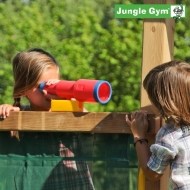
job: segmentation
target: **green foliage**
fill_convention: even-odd
[[[175,37],[174,44],[175,42],[174,57],[175,59],[184,60],[188,62],[190,62],[189,46],[190,44],[190,37],[189,22],[187,18],[190,16],[190,1],[186,0],[179,2],[180,3],[186,6],[186,18],[181,18],[176,24],[174,36]]]
[[[87,104],[86,106],[89,111],[131,111],[139,108],[140,94],[141,59],[142,55],[141,49],[142,45],[142,20],[118,19],[114,19],[113,12],[114,4],[119,2],[115,0],[97,0],[95,1],[81,0],[76,1],[72,0],[66,0],[62,1],[56,0],[47,0],[43,1],[37,0],[9,0],[5,1],[0,1],[0,49],[0,78],[1,82],[0,87],[0,103],[4,102],[8,103],[12,103],[12,91],[13,83],[11,69],[11,58],[19,51],[34,47],[41,47],[52,53],[61,65],[61,78],[69,80],[76,80],[80,78],[90,78],[107,80],[111,83],[113,90],[112,100],[108,104],[104,106],[97,104]],[[190,59],[189,51],[190,37],[190,30],[187,30],[188,23],[188,19],[182,19],[176,23],[175,31],[175,51],[174,58],[189,61]],[[187,9],[186,15],[190,15],[189,1],[185,0],[176,2],[185,4]],[[121,1],[118,3],[138,3],[141,1]]]
[[[1,42],[0,46],[1,50],[0,55],[1,66],[4,72],[0,73],[0,79],[4,82],[0,86],[1,92],[0,103],[6,102],[10,102],[12,94],[12,87],[11,60],[15,53],[33,47],[40,47],[45,49],[53,54],[61,65],[61,78],[69,80],[76,80],[80,78],[104,79],[111,83],[113,90],[112,100],[108,104],[104,106],[97,104],[87,104],[86,106],[89,111],[129,111],[139,108],[139,103],[141,60],[141,42],[142,22],[131,20],[118,20],[113,18],[113,10],[114,4],[118,2],[114,0],[105,1],[97,0],[98,1],[78,0],[79,1],[69,0],[62,1],[56,0],[49,0],[43,1],[37,0],[19,1],[21,0],[9,1],[10,0],[0,3],[0,18],[2,22],[0,24],[0,38]]]

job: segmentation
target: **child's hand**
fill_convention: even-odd
[[[46,84],[47,85],[49,86],[50,85],[58,83],[60,80],[56,79],[51,79],[47,81]]]
[[[147,112],[143,111],[139,111],[137,112],[133,112],[131,115],[131,119],[130,121],[127,114],[126,116],[126,120],[127,124],[131,129],[132,133],[134,137],[135,138],[140,139],[144,139],[146,135],[148,128]]]
[[[11,105],[7,104],[4,104],[0,105],[0,118],[3,119],[4,119],[9,116],[11,110],[12,111],[20,111],[20,108],[19,107],[15,107]]]
[[[62,99],[56,95],[52,94],[50,94],[45,90],[42,91],[45,97],[49,99]],[[47,81],[46,84],[48,86],[58,83],[60,80],[56,79],[51,79]]]

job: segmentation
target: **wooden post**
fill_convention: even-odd
[[[165,62],[169,61],[173,59],[174,36],[174,19],[145,19],[144,21],[143,32],[143,46],[142,69],[142,81],[148,72],[154,67]],[[165,173],[162,177],[160,181],[156,182],[152,182],[147,180],[145,180],[145,190],[167,190],[168,188],[168,184],[170,172],[168,168]],[[150,102],[146,93],[144,89],[142,87],[141,90],[141,107],[151,107]],[[144,3],[149,4],[175,4],[175,0],[144,0]],[[154,142],[154,136],[152,136],[149,138],[150,144]]]

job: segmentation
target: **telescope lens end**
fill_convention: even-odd
[[[111,98],[112,94],[112,89],[110,83],[106,81],[101,80],[97,82],[94,89],[94,97],[96,101],[102,104],[105,104],[109,102]]]

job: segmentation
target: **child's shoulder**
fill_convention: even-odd
[[[177,130],[177,129],[174,124],[166,123],[164,123],[162,127],[160,129],[161,132],[166,133],[170,133]]]
[[[158,139],[159,138],[166,139],[164,138],[172,140],[172,138],[175,142],[175,139],[178,139],[182,137],[183,136],[183,132],[181,128],[181,126],[175,126],[174,124],[166,123],[160,128],[160,129],[157,134]]]

